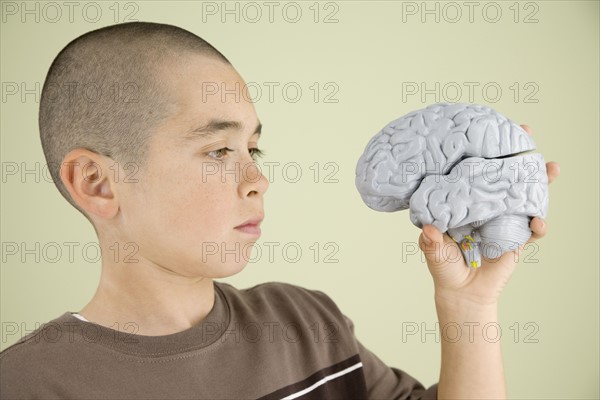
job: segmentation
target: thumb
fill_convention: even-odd
[[[430,267],[438,266],[444,264],[445,262],[442,252],[443,252],[443,234],[433,225],[428,224],[423,226],[419,241],[419,246],[425,256],[427,262]]]

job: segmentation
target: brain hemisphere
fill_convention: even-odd
[[[410,219],[418,228],[431,223],[443,232],[448,232],[461,248],[469,266],[479,267],[482,253],[488,258],[494,258],[525,243],[530,236],[529,221],[532,216],[546,217],[548,206],[547,178],[544,159],[540,154],[518,154],[536,149],[533,140],[520,126],[488,107],[480,105],[439,103],[408,114],[389,123],[369,141],[356,166],[356,186],[364,202],[373,210],[390,212],[410,208]]]

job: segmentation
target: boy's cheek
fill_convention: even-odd
[[[196,182],[204,184],[219,184],[223,185],[236,186],[242,182],[247,181],[253,182],[259,179],[260,171],[256,167],[254,163],[234,161],[233,159],[226,162],[205,162],[201,163],[200,167],[194,170],[195,173],[192,179]]]

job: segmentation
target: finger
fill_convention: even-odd
[[[435,244],[436,243],[443,243],[443,235],[434,225],[428,224],[423,227],[422,232],[425,235]]]
[[[435,254],[439,249],[443,239],[443,236],[439,230],[432,225],[424,225],[421,233],[419,237],[419,247],[426,255],[426,259],[428,255],[431,256]]]
[[[457,268],[462,265],[465,268],[461,269],[464,274],[468,269],[461,254],[461,251],[455,241],[451,239],[447,233],[443,233],[433,225],[429,224],[423,226],[419,242],[419,246],[422,251],[429,269],[433,273],[449,268]],[[429,237],[432,240],[429,244],[425,241],[425,237]]]
[[[521,124],[520,126],[531,136],[533,134],[532,130],[529,126],[525,124]]]
[[[548,179],[548,183],[552,183],[560,174],[560,166],[558,162],[551,161],[551,162],[546,163],[546,168]]]
[[[559,176],[560,172],[560,167],[558,163],[556,162],[550,162],[546,164],[547,173],[548,177],[548,183],[551,183]],[[528,125],[524,124],[519,125],[531,136],[533,133],[532,129]]]
[[[530,223],[530,227],[532,234],[528,242],[533,242],[545,236],[547,231],[547,224],[544,219],[538,217],[534,217]]]
[[[546,165],[547,172],[548,178],[548,183],[551,183],[559,176],[560,172],[560,167],[558,163],[556,162],[548,162]],[[532,129],[528,125],[524,124],[519,125],[531,136],[533,133]]]

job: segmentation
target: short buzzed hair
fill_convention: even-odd
[[[232,65],[218,50],[197,35],[176,26],[146,22],[132,22],[109,26],[83,34],[69,43],[56,57],[50,67],[42,90],[39,114],[39,126],[42,145],[51,176],[60,193],[89,220],[89,216],[74,202],[60,178],[60,169],[63,159],[68,152],[76,148],[83,148],[108,157],[123,165],[130,162],[142,167],[146,158],[147,145],[153,129],[171,113],[172,101],[164,72],[166,66],[185,61],[182,56],[200,54]]]

